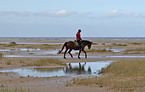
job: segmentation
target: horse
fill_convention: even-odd
[[[91,49],[92,42],[91,42],[87,40],[82,40],[81,43],[81,49],[79,46],[78,42],[72,41],[65,42],[61,50],[60,49],[58,53],[60,54],[63,50],[65,46],[66,48],[66,49],[64,53],[64,59],[66,59],[66,57],[65,57],[67,50],[69,54],[70,54],[71,58],[73,58],[73,55],[71,53],[72,50],[79,50],[78,58],[80,59],[80,54],[82,50],[85,54],[85,58],[87,58],[87,55],[85,49],[84,51],[85,46],[88,46],[88,49]],[[68,50],[69,50],[70,51],[68,51]]]

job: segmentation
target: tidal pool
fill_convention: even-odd
[[[41,49],[37,48],[36,49],[30,48],[18,48],[14,49],[16,48],[12,48],[10,49],[0,49],[0,51],[39,51]]]
[[[85,75],[89,75],[87,74],[92,75],[99,76],[99,74],[98,74],[101,69],[106,67],[112,62],[114,61],[98,61],[96,62],[89,62],[73,63],[67,63],[67,67],[63,68],[64,67],[58,68],[30,68],[32,67],[26,68],[20,68],[14,69],[4,70],[0,70],[0,72],[13,72],[19,74],[20,76],[27,77],[48,77],[63,76],[67,76],[82,75],[82,74]]]

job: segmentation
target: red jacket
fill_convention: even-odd
[[[79,32],[77,32],[76,36],[76,40],[82,40]]]

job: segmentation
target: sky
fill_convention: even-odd
[[[0,37],[75,37],[76,34],[79,28],[82,30],[81,35],[83,37],[145,37],[145,0],[0,0]]]

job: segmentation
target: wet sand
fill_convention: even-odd
[[[96,86],[80,86],[76,85],[74,86],[70,86],[66,87],[65,85],[67,81],[69,81],[73,79],[73,76],[62,77],[44,78],[24,77],[17,75],[19,74],[11,73],[0,73],[0,89],[6,88],[5,89],[19,88],[30,89],[30,92],[74,92],[114,92],[115,90],[104,87],[101,88]],[[83,59],[78,59],[77,56],[77,54],[73,54],[74,56],[74,58],[70,58],[70,56],[68,55],[66,55],[67,59],[63,59],[63,54],[46,54],[45,56],[40,54],[41,55],[37,55],[25,54],[31,52],[26,52],[26,51],[22,53],[23,52],[18,53],[13,51],[15,53],[11,55],[6,53],[5,51],[2,51],[0,52],[5,54],[5,58],[4,57],[1,59],[0,64],[0,68],[3,69],[10,69],[20,67],[25,67],[34,60],[36,60],[42,58],[56,58],[66,63],[75,62],[88,62],[97,61],[116,60],[114,61],[121,60],[128,60],[141,59],[145,59],[145,53],[137,54],[123,54],[123,52],[115,53],[115,54],[111,52],[112,53],[104,52],[88,53],[88,58],[86,59],[85,60],[84,55],[82,52],[81,57]],[[128,40],[126,39],[122,40],[118,39],[110,40],[104,40],[100,39],[102,40],[91,40],[95,43],[117,43],[126,44],[129,46],[116,46],[110,47],[112,48],[123,49],[144,48],[145,46],[144,47],[145,44],[138,45],[128,44],[131,43],[136,43],[134,42],[140,43],[144,43],[145,41],[144,39],[140,40],[141,39],[132,39]],[[45,40],[19,39],[0,39],[0,42],[14,42],[25,43],[29,43],[34,44],[32,43],[38,44],[36,43],[40,44],[55,43],[53,44],[63,43],[70,40],[74,40],[72,39],[55,40],[53,39],[49,40]],[[105,45],[93,45],[92,48],[102,48],[100,49],[106,48],[111,48],[109,47]],[[2,60],[3,59],[14,59],[11,62],[13,63],[9,65],[7,64],[6,64],[5,60]],[[16,48],[18,47],[6,47],[7,49]],[[57,49],[61,49],[62,44],[59,48]],[[1,47],[0,49],[5,49]],[[19,62],[22,60],[24,62]],[[77,77],[81,77],[79,76],[74,76]],[[136,92],[139,90],[135,90]],[[143,91],[142,92],[145,90],[143,89],[142,88]],[[49,66],[52,67],[54,66]]]

